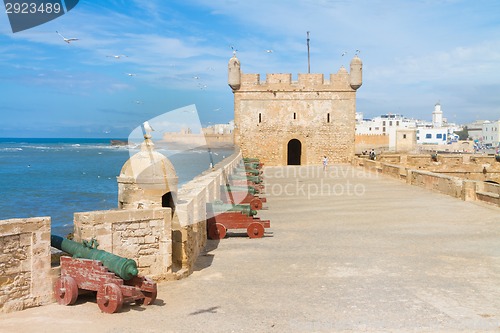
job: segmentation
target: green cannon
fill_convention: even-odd
[[[256,176],[260,175],[261,171],[256,169],[251,169],[247,168],[237,167],[236,169],[235,167],[235,172],[244,172]]]
[[[250,208],[250,205],[242,204],[237,204],[235,205],[231,204],[227,204],[216,201],[216,202],[212,204],[212,206],[214,213],[231,212],[240,212],[244,215],[251,216],[257,215],[257,211]]]
[[[246,180],[254,183],[255,184],[260,184],[262,181],[263,180],[259,177],[261,176],[244,176],[246,175],[233,174],[235,175],[231,175],[230,178],[232,180]]]
[[[121,257],[113,254],[106,251],[97,249],[98,244],[95,240],[87,241],[80,243],[55,235],[51,235],[51,246],[72,255],[75,258],[89,259],[101,261],[104,266],[125,280],[129,280],[138,275],[137,263],[134,260]]]
[[[252,186],[239,186],[228,185],[227,184],[226,189],[228,192],[247,192],[253,195],[260,193],[260,191],[254,187]]]
[[[246,163],[254,163],[252,162],[260,163],[260,159],[256,158],[243,158],[243,161]]]
[[[255,169],[259,169],[260,168],[260,164],[256,162],[247,162],[249,163],[244,163],[245,168]]]

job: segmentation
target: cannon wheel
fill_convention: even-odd
[[[226,233],[226,229],[224,225],[220,223],[215,223],[211,225],[210,226],[208,232],[208,237],[209,235],[210,239],[216,240],[217,239],[222,239],[225,237]]]
[[[134,302],[138,305],[149,305],[153,304],[156,299],[157,295],[157,291],[156,289],[152,292],[147,292],[143,291],[143,293],[145,297],[140,299],[138,299]]]
[[[112,313],[116,312],[120,310],[123,304],[123,295],[121,290],[119,286],[113,283],[107,283],[100,286],[97,292],[97,303],[102,312],[108,313]]]
[[[77,299],[78,295],[78,287],[76,281],[70,276],[60,276],[57,280],[54,286],[54,294],[57,302],[61,305],[70,305],[75,303]]]
[[[255,198],[250,201],[250,205],[251,209],[256,210],[261,210],[263,206],[262,202],[259,198]]]
[[[259,238],[263,237],[264,233],[264,228],[262,224],[257,222],[252,222],[247,228],[247,233],[250,238]]]

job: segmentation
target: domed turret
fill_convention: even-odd
[[[350,84],[352,89],[357,90],[362,84],[362,62],[360,58],[356,55],[351,61],[350,66]]]
[[[228,84],[232,89],[233,91],[239,89],[241,85],[241,78],[240,63],[236,55],[232,55],[234,56],[229,60],[228,67]]]
[[[177,191],[178,179],[174,167],[168,158],[161,154],[155,151],[151,136],[147,134],[139,152],[132,156],[122,167],[120,174],[117,178],[118,186],[118,194],[119,208],[124,209],[150,208],[161,207],[169,207],[174,208],[175,195]]]

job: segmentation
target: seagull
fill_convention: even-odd
[[[198,76],[193,76],[194,79],[200,79],[200,77]]]
[[[230,46],[233,51],[233,55],[236,56],[236,52],[239,51],[233,47],[235,46]]]
[[[126,73],[128,76],[133,77],[131,76],[136,76],[136,74],[134,73]]]
[[[63,38],[64,42],[68,43],[68,44],[74,41],[80,40],[77,38],[66,38],[57,31],[56,32],[57,34]]]
[[[212,111],[219,111],[223,108],[217,108]]]
[[[142,127],[144,132],[146,133],[144,134],[151,134],[152,130],[153,132],[154,130],[151,126],[148,121],[146,121],[142,124],[141,128]]]
[[[343,56],[347,54],[347,51],[344,51],[341,56],[343,57]]]
[[[134,101],[134,103],[139,104],[143,104],[143,102],[139,100],[135,100],[137,101]]]
[[[355,55],[358,55],[361,51],[358,49],[356,49]]]
[[[123,57],[129,57],[125,55],[109,55],[106,57],[116,58],[114,59],[119,59]]]
[[[273,50],[269,49],[265,51],[268,53],[273,53]]]

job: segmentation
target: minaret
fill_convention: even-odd
[[[232,89],[234,91],[239,89],[241,85],[241,76],[240,63],[237,57],[236,56],[236,51],[235,53],[234,51],[233,56],[229,61],[228,66],[228,84]]]
[[[435,106],[434,110],[432,114],[432,119],[433,127],[436,128],[441,128],[443,124],[443,113],[441,110],[441,106],[439,102],[435,104]]]

